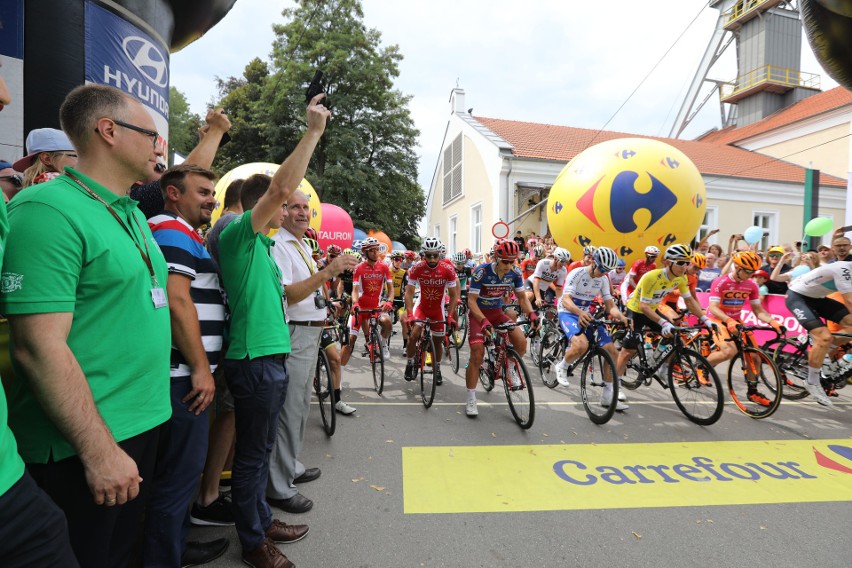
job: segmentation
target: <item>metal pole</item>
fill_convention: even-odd
[[[511,225],[516,221],[530,212],[541,206],[546,205],[548,198],[545,198],[540,202],[524,211],[512,219],[506,222]]]

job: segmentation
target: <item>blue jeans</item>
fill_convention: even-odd
[[[191,377],[171,378],[171,393],[172,417],[162,427],[157,461],[146,518],[143,556],[145,568],[179,566],[185,547],[186,539],[190,523],[189,519],[190,507],[199,483],[207,453],[209,426],[209,408],[198,415],[187,410],[190,403],[185,403],[181,400],[192,390]]]
[[[232,360],[227,358],[224,363],[225,376],[234,401],[236,438],[232,474],[232,499],[236,529],[244,551],[251,551],[260,546],[272,521],[271,509],[266,501],[266,490],[269,471],[269,457],[275,439],[278,415],[285,401],[289,381],[283,359],[276,356],[266,356],[253,359]]]
[[[0,566],[7,568],[22,568],[32,566],[62,566],[71,568],[79,566],[71,547],[65,515],[46,494],[38,487],[27,472],[5,493],[0,498]]]

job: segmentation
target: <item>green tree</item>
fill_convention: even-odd
[[[169,90],[169,136],[168,140],[169,148],[169,164],[173,163],[173,157],[174,151],[185,156],[198,144],[198,129],[202,123],[202,118],[191,112],[185,95],[172,85]]]
[[[397,45],[382,47],[380,31],[364,27],[360,0],[298,0],[296,7],[282,11],[287,23],[273,28],[276,34],[268,75],[261,72],[261,63],[258,59],[249,64],[243,78],[220,81],[222,103],[234,123],[234,149],[223,148],[221,163],[223,167],[251,161],[281,161],[297,144],[305,127],[305,90],[316,69],[324,70],[327,101],[334,115],[312,158],[307,176],[323,202],[336,204],[349,212],[356,226],[365,230],[377,229],[413,248],[419,243],[417,224],[425,211],[424,192],[417,183],[416,130],[407,107],[410,98],[392,86],[402,56]]]

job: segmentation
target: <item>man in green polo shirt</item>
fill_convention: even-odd
[[[19,451],[34,479],[66,514],[74,553],[82,566],[126,566],[134,555],[147,493],[145,481],[152,479],[160,426],[171,414],[169,386],[170,317],[164,290],[168,268],[145,220],[126,192],[134,180],[150,178],[162,153],[152,117],[140,103],[115,88],[91,84],[71,90],[60,109],[60,121],[79,155],[77,169],[67,168],[63,176],[20,192],[9,208],[10,233],[3,265],[0,310],[9,317],[13,359],[18,376],[9,390],[9,424],[17,438]]]
[[[64,514],[36,484],[25,470],[24,462],[18,454],[15,438],[7,423],[7,405],[4,391],[0,383],[0,566],[7,568],[22,568],[32,566],[77,566],[71,548]],[[8,230],[5,202],[0,201],[0,258],[2,258]]]
[[[308,526],[289,526],[273,518],[266,497],[270,450],[275,437],[278,415],[285,401],[288,381],[284,360],[290,351],[289,331],[285,322],[283,288],[280,271],[269,253],[274,242],[265,235],[271,229],[280,227],[285,212],[284,205],[303,178],[311,156],[324,131],[330,112],[319,102],[325,94],[319,94],[310,101],[307,110],[307,130],[291,155],[287,157],[272,178],[261,174],[249,177],[243,185],[240,198],[244,213],[233,220],[222,232],[219,239],[220,269],[231,312],[229,337],[230,345],[223,365],[225,377],[234,400],[236,435],[232,474],[232,499],[235,524],[242,547],[242,562],[254,567],[289,568],[294,565],[275,547],[275,542],[290,542],[304,538]]]

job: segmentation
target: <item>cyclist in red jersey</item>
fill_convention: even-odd
[[[768,324],[776,331],[780,331],[781,325],[762,307],[757,285],[750,277],[761,267],[761,258],[753,251],[739,251],[732,254],[733,271],[714,280],[711,286],[707,314],[710,321],[717,324],[714,341],[718,349],[706,356],[709,363],[715,366],[734,357],[738,351],[732,342],[726,341],[737,329],[737,324],[742,324],[741,311],[745,306],[747,301],[758,320]],[[750,401],[768,407],[772,402],[758,391],[756,385],[749,385],[747,395]]]
[[[348,344],[343,347],[341,353],[341,364],[344,368],[349,360],[363,322],[370,318],[370,314],[360,314],[357,318],[354,313],[356,308],[364,310],[378,308],[383,289],[386,291],[386,297],[393,298],[393,282],[389,267],[378,259],[381,242],[371,236],[362,241],[361,251],[367,259],[357,266],[353,273],[352,302],[353,312],[350,318],[350,336]],[[382,313],[379,317],[379,323],[383,340],[382,350],[383,356],[386,360],[390,357],[387,341],[391,335],[392,321],[388,313]],[[385,312],[389,312],[393,307],[392,302],[386,301],[382,307]]]
[[[595,246],[588,245],[583,248],[583,255],[582,259],[573,262],[567,266],[567,273],[569,274],[575,269],[581,267],[587,267],[593,265],[593,256],[597,249]]]
[[[660,252],[656,246],[649,246],[644,249],[645,259],[641,259],[634,262],[625,280],[626,284],[621,284],[626,287],[626,295],[629,296],[635,289],[639,281],[644,274],[657,268],[655,262]]]
[[[455,268],[448,265],[440,259],[442,243],[437,238],[427,238],[422,247],[425,261],[416,265],[409,272],[405,295],[405,302],[409,325],[414,320],[430,319],[438,322],[447,318],[451,326],[455,324],[455,312],[459,297],[459,288]],[[410,337],[406,347],[407,362],[404,377],[407,381],[413,381],[416,367],[414,352],[422,331],[423,324],[411,325]],[[446,326],[442,323],[429,324],[432,335],[438,339],[435,343],[435,359],[433,363],[436,384],[442,384],[439,365],[442,356],[443,338]],[[444,311],[444,294],[449,293],[448,318]],[[421,289],[417,304],[413,305],[415,285]]]
[[[520,263],[520,267],[524,281],[528,280],[535,270],[538,262],[543,258],[545,253],[543,246],[538,245],[529,250],[529,258]]]

